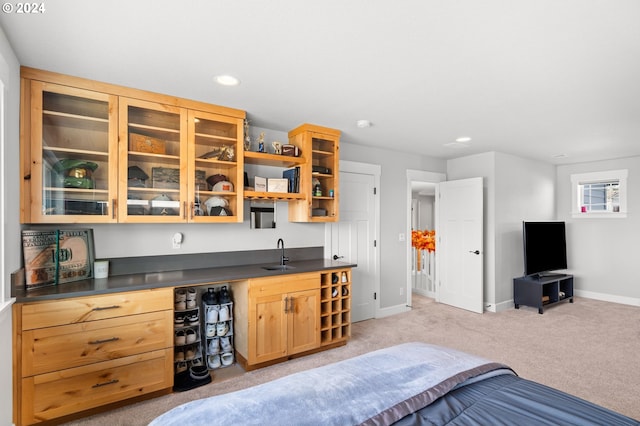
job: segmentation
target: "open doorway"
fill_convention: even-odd
[[[435,299],[435,183],[412,181],[411,188],[411,272],[412,292]]]
[[[407,243],[406,247],[407,255],[407,303],[410,307],[412,292],[437,299],[437,289],[435,283],[435,250],[428,250],[426,246],[418,248],[413,245],[417,237],[422,244],[429,238],[429,234],[435,231],[437,223],[437,218],[435,206],[435,196],[437,184],[446,180],[445,174],[413,170],[407,170]]]

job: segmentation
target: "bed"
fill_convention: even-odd
[[[152,421],[149,426],[221,424],[232,425],[414,425],[640,425],[638,421],[552,388],[521,378],[508,366],[455,350],[423,343],[413,342],[374,351],[346,360],[294,374],[243,390],[189,402],[168,411]]]

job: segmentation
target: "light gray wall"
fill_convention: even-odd
[[[399,234],[404,234],[410,225],[407,221],[407,169],[421,170],[439,173],[444,173],[446,166],[445,161],[419,155],[400,152],[388,149],[365,147],[350,143],[344,138],[341,142],[340,159],[380,165],[381,169],[380,207],[381,233],[378,245],[380,252],[380,308],[387,308],[395,306],[406,306],[407,294],[400,295],[400,289],[406,290],[407,264],[407,241],[399,241]],[[411,237],[405,235],[406,240]]]
[[[19,73],[19,64],[12,49],[9,44],[3,31],[0,28],[0,75],[5,85],[5,99],[7,107],[4,113],[4,138],[5,142],[3,164],[0,165],[0,171],[3,175],[6,185],[4,189],[5,223],[0,225],[4,227],[5,247],[12,248],[17,248],[21,247],[19,217],[19,105],[20,88]],[[2,398],[0,398],[0,425],[8,425],[12,423],[13,402],[11,388],[12,390],[12,344],[1,344],[0,349],[0,389],[2,389]],[[19,249],[11,249],[4,252],[4,264],[3,277],[8,287],[10,282],[10,273],[20,268],[21,254]],[[0,314],[0,342],[12,342],[12,323],[10,307],[6,307]]]
[[[570,272],[575,276],[574,283],[576,291],[586,296],[636,305],[640,307],[640,287],[637,276],[637,249],[640,229],[640,157],[631,157],[623,159],[557,166],[557,218],[567,223],[568,264]],[[626,218],[575,218],[571,217],[571,174],[613,170],[628,169],[628,213]]]
[[[522,221],[543,221],[555,219],[555,166],[540,162],[502,153],[495,153],[495,222],[494,226],[495,252],[495,289],[494,300],[489,302],[497,305],[497,310],[513,308],[513,277],[523,276],[524,266],[522,235]]]
[[[548,164],[498,152],[490,152],[449,160],[447,166],[447,179],[452,180],[483,176],[484,198],[484,298],[486,310],[499,311],[513,307],[513,278],[523,275],[522,220],[553,220],[555,212],[555,166]]]

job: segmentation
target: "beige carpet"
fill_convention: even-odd
[[[213,383],[190,391],[172,394],[73,422],[67,424],[88,426],[145,425],[153,418],[171,408],[188,401],[240,389],[293,373],[403,342],[420,341],[451,347],[509,365],[521,376],[559,389],[640,420],[640,308],[576,297],[574,304],[566,303],[551,307],[540,316],[536,309],[525,307],[498,313],[476,314],[441,304],[420,296],[413,296],[413,309],[409,312],[389,317],[355,323],[352,328],[352,338],[346,346],[273,366],[224,379],[215,376]]]

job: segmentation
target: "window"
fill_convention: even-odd
[[[627,170],[610,171],[576,174],[571,175],[572,189],[572,217],[626,217],[627,209]]]

